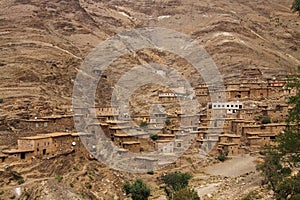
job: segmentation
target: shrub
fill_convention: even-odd
[[[132,200],[147,200],[150,195],[150,189],[141,179],[137,179],[131,186],[128,181],[123,185],[123,189],[127,195],[130,194],[131,194],[131,196]]]
[[[17,181],[19,185],[23,184],[25,182],[24,179],[18,179]]]
[[[158,139],[158,135],[156,134],[152,134],[151,133],[150,138],[155,141],[156,140]]]
[[[166,119],[165,122],[165,123],[167,126],[171,125],[171,120],[170,119]]]
[[[131,185],[128,181],[126,181],[123,186],[123,190],[126,194],[127,195],[131,194],[130,193]]]
[[[0,99],[0,103],[3,103],[4,101],[1,97]]]
[[[200,200],[200,198],[195,190],[191,189],[190,189],[187,187],[185,188],[175,192],[173,196],[172,200]]]
[[[251,191],[251,192],[246,195],[246,196],[241,199],[243,200],[249,200],[260,199],[261,197],[258,193],[257,191]]]
[[[0,195],[3,195],[4,193],[4,191],[0,190]]]
[[[72,183],[70,183],[70,187],[73,188],[74,186],[74,184]]]
[[[143,120],[140,124],[140,127],[143,128],[148,126],[148,123],[144,121]]]
[[[173,172],[175,173],[170,173],[165,175],[161,177],[161,179],[164,183],[175,191],[178,191],[188,186],[188,183],[191,178],[192,178],[191,174],[187,173],[177,172]]]
[[[271,123],[271,121],[270,117],[266,116],[262,119],[262,124],[267,124]]]
[[[228,151],[221,151],[218,156],[217,159],[222,162],[225,162],[223,161],[227,160],[228,156]]]
[[[63,178],[61,175],[56,175],[55,179],[59,182],[61,182]]]

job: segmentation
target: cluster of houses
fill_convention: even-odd
[[[228,102],[210,102],[210,93],[209,86],[202,84],[195,87],[195,94],[201,108],[199,112],[193,115],[187,115],[176,112],[171,113],[159,112],[154,112],[147,115],[130,116],[132,120],[127,119],[127,113],[120,113],[119,109],[114,107],[78,108],[74,108],[75,115],[68,115],[41,117],[29,120],[19,120],[18,127],[26,132],[39,133],[29,137],[18,138],[18,145],[16,149],[4,149],[0,155],[0,160],[26,160],[38,157],[44,157],[55,156],[61,152],[74,151],[83,151],[83,146],[80,140],[80,135],[91,136],[97,134],[97,128],[101,127],[106,136],[120,148],[120,152],[131,152],[138,153],[153,151],[158,151],[162,153],[171,154],[185,147],[184,139],[186,135],[193,135],[193,142],[196,148],[202,148],[204,144],[215,144],[211,152],[227,152],[230,157],[243,153],[259,151],[264,145],[271,144],[279,134],[283,134],[286,127],[285,120],[290,109],[286,102],[286,98],[295,92],[285,88],[286,79],[268,79],[256,78],[261,75],[259,70],[251,69],[242,73],[239,82],[225,84],[225,92]],[[168,105],[188,96],[183,93],[159,93],[157,103],[161,105]],[[93,112],[95,113],[95,119],[87,125],[83,119]],[[81,133],[75,133],[74,122],[82,127],[82,131],[77,129]],[[216,118],[213,112],[220,112],[224,113]],[[178,127],[179,121],[185,126]]]

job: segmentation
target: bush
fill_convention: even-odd
[[[190,189],[187,187],[185,188],[175,192],[173,196],[172,200],[200,200],[200,198],[195,190],[191,189]]]
[[[221,151],[218,156],[217,159],[222,162],[225,162],[223,161],[227,160],[228,156],[228,151]]]
[[[262,124],[267,124],[271,123],[271,121],[270,117],[267,116],[262,119]]]
[[[4,193],[4,191],[0,190],[0,195],[3,195]]]
[[[123,190],[125,191],[126,195],[131,194],[131,196],[132,200],[148,200],[148,198],[150,195],[150,189],[141,179],[137,179],[131,186],[127,180],[123,186]]]
[[[63,178],[61,175],[56,175],[55,179],[59,182],[61,182]]]
[[[294,0],[292,7],[292,9],[294,12],[298,12],[300,16],[300,0]]]
[[[167,126],[171,125],[171,120],[170,119],[166,119],[165,122],[165,123]]]
[[[150,138],[155,141],[156,140],[158,139],[158,135],[156,134],[152,134],[151,133]]]
[[[173,172],[175,173],[170,173],[161,177],[161,180],[174,191],[178,191],[188,186],[188,183],[191,178],[192,178],[191,174],[187,173],[177,172]]]
[[[259,199],[262,197],[258,194],[259,193],[255,191],[251,191],[251,192],[246,195],[246,196],[241,199],[244,200],[250,200]]]
[[[17,181],[19,185],[23,184],[25,182],[24,179],[18,179]]]
[[[3,103],[4,101],[1,97],[0,99],[0,103]]]
[[[148,126],[148,123],[144,121],[143,120],[140,124],[140,127],[143,128]]]
[[[130,193],[131,185],[128,181],[126,181],[123,186],[123,190],[126,194],[127,195],[131,194]]]

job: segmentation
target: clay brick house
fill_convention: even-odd
[[[139,153],[141,149],[141,147],[140,142],[136,141],[130,141],[126,142],[123,142],[122,145],[123,148],[129,150],[131,152],[135,153]]]
[[[224,152],[224,151],[228,152],[228,156],[235,156],[239,154],[240,153],[240,149],[238,144],[234,143],[220,143],[218,146],[218,151],[220,152]]]
[[[107,121],[108,120],[113,120],[118,119],[118,118],[120,114],[118,109],[114,107],[95,107],[95,112],[97,117],[105,117]]]

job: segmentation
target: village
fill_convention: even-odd
[[[287,99],[294,92],[285,87],[287,80],[286,76],[267,79],[262,78],[262,73],[257,69],[242,70],[239,82],[226,83],[226,90],[227,102],[210,102],[210,98],[208,86],[204,84],[198,85],[195,89],[196,96],[201,111],[195,115],[185,115],[177,111],[171,113],[161,112],[157,109],[150,114],[132,116],[130,121],[127,114],[121,113],[117,107],[95,107],[96,117],[90,124],[85,124],[83,118],[91,114],[92,108],[73,108],[73,111],[63,115],[36,117],[32,119],[19,119],[16,127],[29,135],[18,138],[16,148],[3,148],[0,157],[2,163],[10,163],[16,161],[30,162],[36,159],[45,159],[66,153],[79,152],[91,157],[95,156],[92,151],[97,151],[97,127],[101,127],[106,137],[110,139],[118,149],[120,155],[129,151],[135,153],[136,157],[141,159],[144,152],[158,151],[163,154],[174,154],[186,147],[184,139],[186,135],[193,135],[190,148],[199,149],[206,147],[212,155],[225,154],[230,157],[242,154],[257,153],[266,145],[271,144],[279,134],[283,134],[286,126],[285,120],[290,109],[286,103]],[[155,104],[163,106],[173,104],[180,98],[184,98],[185,94],[181,93],[160,93]],[[225,114],[216,118],[212,118],[212,112],[221,111]],[[93,142],[82,144],[81,139],[88,138]],[[76,128],[74,124],[79,124],[82,129]],[[184,126],[178,126],[180,119]]]

